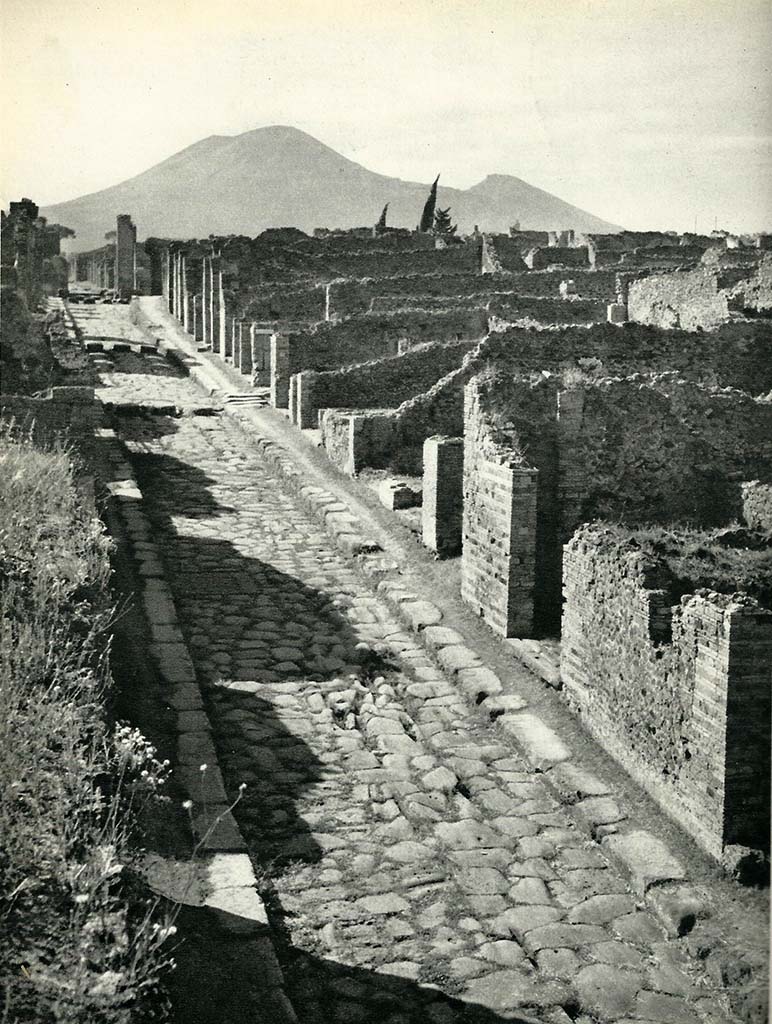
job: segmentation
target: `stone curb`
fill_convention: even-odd
[[[113,430],[100,428],[95,438],[106,446],[105,456],[117,478],[105,483],[121,519],[143,587],[142,606],[153,641],[149,647],[166,687],[166,698],[176,714],[177,743],[173,775],[192,801],[191,819],[195,836],[207,857],[205,867],[209,891],[202,905],[213,911],[226,930],[255,944],[267,1001],[278,1024],[297,1024],[297,1018],[284,990],[284,980],[270,932],[270,925],[244,839],[229,806],[209,723],[191,659],[178,623],[174,601],[165,578],[157,546],[152,541],[149,523],[141,507],[143,496],[132,474],[126,451]]]
[[[357,566],[376,583],[377,591],[424,645],[427,651],[472,703],[486,710],[494,723],[512,738],[527,762],[540,773],[560,802],[571,807],[576,824],[593,840],[601,842],[605,851],[669,932],[682,904],[693,908],[697,900],[684,897],[685,870],[661,840],[643,829],[620,834],[618,827],[626,818],[611,795],[612,787],[573,762],[570,747],[537,715],[526,710],[527,702],[515,692],[504,693],[504,685],[460,633],[440,626],[442,610],[409,590],[402,580],[384,577],[396,564],[385,565],[380,544],[366,540],[368,528],[340,497],[323,488],[309,485],[281,442],[254,433],[255,423],[242,410],[225,410],[249,436],[250,441],[263,453],[312,515],[320,520],[344,554],[357,557]],[[194,380],[210,394],[231,388],[223,371],[211,364],[200,362],[166,342],[159,342],[159,350],[170,351],[185,365]],[[554,687],[556,680],[547,659],[533,658],[532,672]],[[522,652],[510,644],[513,655],[520,658]],[[333,508],[343,516],[330,519]],[[673,899],[668,899],[669,890],[675,885]],[[659,889],[657,900],[650,898]]]

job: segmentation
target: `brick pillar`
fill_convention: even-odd
[[[270,352],[270,404],[275,408],[287,408],[289,403],[289,339],[286,335],[275,333],[271,335]]]
[[[253,368],[253,347],[252,340],[254,336],[255,329],[255,325],[251,323],[249,331],[249,339],[242,337],[239,348],[239,361],[237,367],[242,374],[251,375]]]
[[[226,348],[225,355],[233,360],[233,356],[235,349],[235,345],[238,328],[238,318],[233,315],[230,319],[230,328],[226,340]]]
[[[295,421],[301,429],[313,429],[318,427],[318,416],[316,408],[313,402],[313,382],[316,378],[316,374],[312,371],[304,371],[292,376],[296,383],[295,387],[296,391]]]
[[[423,450],[423,480],[422,535],[424,545],[440,554],[456,554],[461,550],[463,497],[463,439],[437,436],[425,439]]]
[[[210,262],[210,269],[209,292],[210,296],[209,345],[212,351],[219,354],[220,350],[220,308],[219,269],[219,258],[215,255]]]
[[[724,615],[729,640],[725,669],[725,680],[719,678],[715,659],[697,657],[695,673],[695,704],[703,713],[710,708],[711,699],[723,698],[725,730],[723,735],[725,756],[723,843],[760,848],[768,841],[770,822],[770,665],[772,661],[772,612],[749,604],[732,606]],[[714,750],[721,749],[715,736],[708,735]],[[699,716],[698,723],[704,726],[704,718]]]

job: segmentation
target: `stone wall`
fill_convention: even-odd
[[[726,322],[729,317],[729,301],[727,292],[719,288],[717,274],[701,268],[690,272],[653,275],[640,280],[630,282],[628,289],[628,319],[632,321],[667,328],[681,328],[687,330],[710,329]]]
[[[487,304],[487,310],[490,316],[495,316],[506,321],[526,320],[545,325],[560,324],[601,323],[606,321],[606,301],[595,299],[564,299],[557,297],[535,297],[520,295],[509,296],[500,294],[491,296]]]
[[[696,840],[710,854],[719,859],[725,847],[732,844],[769,849],[769,789],[770,703],[769,666],[772,661],[772,613],[743,595],[727,596],[705,591],[684,597],[672,608],[660,568],[616,530],[595,525],[582,528],[564,550],[565,597],[561,672],[568,699],[580,712],[586,726],[609,751]]]
[[[352,317],[344,321],[320,323],[310,330],[290,333],[290,373],[296,373],[305,370],[331,370],[399,353],[407,345],[412,346],[434,341],[479,340],[487,332],[487,314],[477,310],[459,310],[441,313],[418,311],[406,311],[390,314]]]
[[[772,533],[772,483],[754,480],[742,483],[743,520],[752,528]]]
[[[477,345],[477,340],[446,343],[430,343],[418,346],[401,355],[394,355],[370,362],[327,372],[305,371],[295,377],[299,412],[293,419],[303,428],[317,426],[318,410],[328,407],[365,409],[370,408],[394,408],[415,395],[429,390],[435,382],[460,364],[465,354]]]
[[[534,270],[540,270],[552,267],[579,268],[585,268],[589,266],[588,252],[586,247],[564,247],[548,246],[532,248],[525,256],[525,263],[528,268]]]
[[[490,373],[469,383],[464,432],[474,437],[485,431],[497,437],[500,451],[526,455],[529,465],[539,470],[534,542],[536,553],[532,620],[527,626],[526,636],[555,634],[559,626],[562,546],[581,523],[597,518],[611,518],[632,524],[686,522],[705,527],[721,526],[742,517],[745,501],[741,481],[759,478],[772,481],[772,403],[753,399],[743,392],[705,387],[668,373],[659,377],[578,381],[567,387],[558,375],[526,379]]]
[[[605,324],[539,330],[516,327],[491,335],[490,358],[517,372],[525,373],[564,367],[587,368],[588,364],[601,364],[604,372],[625,375],[637,372],[655,372],[675,370],[692,379],[743,389],[753,394],[763,393],[772,387],[772,323],[759,320],[726,324],[715,331],[702,333],[660,329],[652,326],[629,323],[621,326]]]
[[[101,403],[96,399],[93,386],[55,386],[42,396],[10,395],[0,395],[0,416],[7,421],[13,419],[17,427],[27,433],[31,430],[38,441],[42,443],[51,442],[56,436],[63,436],[80,447],[91,443],[95,430],[101,421]]]

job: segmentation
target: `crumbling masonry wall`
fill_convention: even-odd
[[[332,371],[323,372],[305,371],[292,377],[297,394],[297,410],[292,420],[303,428],[317,426],[319,409],[332,407],[344,409],[394,408],[415,395],[428,390],[437,380],[458,366],[467,352],[476,346],[475,340],[447,343],[430,343],[412,348],[406,353]]]
[[[499,452],[526,453],[529,465],[539,470],[536,507],[534,576],[531,582],[533,617],[527,624],[521,615],[522,636],[555,634],[559,627],[562,546],[580,524],[595,518],[611,518],[631,524],[687,522],[704,527],[720,526],[741,518],[746,502],[740,481],[755,479],[772,480],[772,404],[738,391],[711,388],[667,374],[646,378],[639,375],[624,379],[579,380],[565,386],[560,375],[518,378],[489,371],[487,375],[473,379],[467,387],[464,436],[496,435]],[[497,609],[486,609],[485,616],[497,617]]]
[[[564,557],[565,603],[563,620],[562,677],[569,701],[579,710],[586,726],[624,767],[712,856],[718,858],[729,844],[769,848],[769,790],[770,704],[769,666],[772,661],[772,613],[743,595],[728,596],[707,592],[685,597],[671,610],[657,567],[615,530],[590,525],[581,529],[566,547]]]

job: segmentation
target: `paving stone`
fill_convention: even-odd
[[[554,902],[543,880],[535,877],[523,877],[509,888],[509,898],[516,903],[551,906]]]
[[[531,713],[523,712],[515,714],[506,714],[497,719],[497,724],[511,734],[523,748],[526,756],[533,766],[543,771],[562,761],[568,760],[571,755],[570,751],[553,730],[548,727],[541,719]]]
[[[457,672],[462,669],[478,666],[481,664],[478,656],[470,649],[463,645],[449,646],[440,648],[437,653],[438,660],[443,669],[452,674]]]
[[[438,824],[435,829],[435,834],[444,845],[452,850],[468,850],[480,847],[487,847],[496,848],[500,846],[500,838],[490,827],[482,823],[471,819],[458,822]]]
[[[636,996],[642,984],[642,976],[605,964],[596,964],[580,969],[574,981],[580,1005],[598,1020],[612,1022],[634,1010],[636,1001]]]
[[[615,919],[609,924],[616,935],[625,940],[642,946],[646,946],[653,942],[661,941],[663,934],[662,929],[651,915],[645,912],[635,912]]]
[[[486,975],[470,981],[461,997],[462,1001],[493,1010],[509,1010],[520,1005],[547,1006],[564,1001],[568,998],[568,988],[557,982],[540,982],[528,975],[516,969],[503,969],[495,973]]]
[[[455,773],[444,767],[440,766],[432,770],[422,777],[422,782],[426,787],[448,793],[452,792],[458,782],[458,778]]]
[[[694,1011],[688,1006],[684,1000],[676,996],[650,992],[640,992],[636,1000],[635,1013],[637,1017],[655,1021],[660,1021],[664,1024],[699,1024],[699,1019]]]
[[[492,934],[508,937],[515,936],[521,943],[525,935],[531,930],[540,928],[558,921],[564,916],[564,911],[558,908],[547,906],[524,906],[520,908],[507,910],[498,916],[489,924],[488,929]]]
[[[546,977],[573,981],[581,966],[581,962],[574,950],[565,948],[557,949],[543,949],[538,952],[535,959],[539,969]]]
[[[494,868],[488,867],[467,867],[457,876],[459,885],[466,893],[474,895],[489,895],[505,893],[509,887],[509,883],[503,874]]]
[[[388,848],[385,852],[385,856],[390,859],[403,863],[412,863],[430,859],[436,856],[435,850],[423,844],[412,841],[402,841]]]
[[[642,894],[653,884],[666,881],[681,880],[685,878],[684,868],[661,841],[647,831],[639,830],[620,835],[610,836],[603,840],[603,846],[614,859],[621,863],[630,876],[636,891]]]
[[[590,897],[572,908],[566,918],[569,923],[605,924],[620,916],[635,912],[635,905],[632,898],[620,895],[605,895],[601,894]]]
[[[608,932],[598,926],[560,922],[530,929],[525,934],[522,941],[528,953],[534,953],[543,948],[571,948],[576,949],[586,945],[607,940]]]
[[[497,940],[491,942],[483,943],[477,950],[478,955],[490,961],[503,966],[515,966],[525,958],[524,950],[517,942],[510,940]]]
[[[406,900],[395,893],[391,892],[372,896],[362,897],[356,901],[357,906],[362,908],[370,914],[378,915],[393,914],[405,912],[409,910],[409,905]]]

